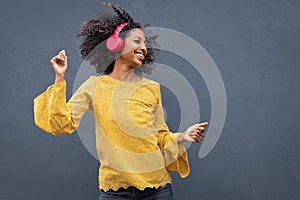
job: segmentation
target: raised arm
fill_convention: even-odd
[[[52,134],[59,134],[72,133],[76,130],[80,123],[81,118],[86,111],[92,108],[92,101],[95,85],[96,87],[97,77],[91,77],[81,85],[78,89],[73,95],[67,103],[66,98],[66,82],[64,79],[66,73],[67,67],[67,58],[64,50],[59,53],[59,54],[51,59],[51,62],[56,74],[55,83],[47,88],[47,90],[38,96],[34,100],[34,120],[36,125],[45,131]]]

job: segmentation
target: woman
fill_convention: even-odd
[[[155,37],[146,37],[141,25],[133,20],[125,10],[108,3],[103,3],[113,8],[117,15],[107,15],[101,14],[96,17],[85,22],[78,36],[83,36],[83,41],[80,47],[82,57],[95,66],[98,73],[102,73],[102,76],[92,76],[82,84],[66,104],[66,84],[65,77],[68,65],[66,52],[62,50],[50,60],[56,75],[54,84],[48,87],[46,91],[34,99],[34,115],[36,125],[47,132],[53,134],[73,133],[79,125],[82,116],[87,110],[92,110],[95,118],[96,145],[101,165],[99,171],[99,178],[100,200],[115,199],[121,200],[130,199],[173,199],[170,171],[177,171],[184,179],[189,173],[187,154],[183,146],[183,142],[199,142],[202,138],[207,122],[193,125],[182,133],[171,133],[164,121],[159,83],[142,77],[142,73],[151,73],[156,52],[152,47],[155,43]]]

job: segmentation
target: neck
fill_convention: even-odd
[[[122,62],[121,60],[117,59],[116,59],[113,71],[109,74],[109,76],[117,80],[127,81],[131,82],[138,81],[142,78],[134,72],[134,68],[131,67]]]

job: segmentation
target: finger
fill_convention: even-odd
[[[62,52],[60,52],[57,56],[61,61],[65,61],[66,59]]]
[[[204,131],[205,129],[205,127],[200,126],[195,129],[198,131]]]
[[[202,132],[197,132],[197,136],[198,135],[204,136],[204,133]]]
[[[189,138],[185,140],[188,142],[194,142],[194,139],[193,138]]]
[[[198,142],[199,142],[204,138],[202,136],[198,136],[198,137],[194,139]]]
[[[59,62],[60,62],[60,58],[57,56],[55,56],[49,61],[53,64]]]
[[[193,132],[195,133],[191,133],[190,136],[192,137],[196,137],[200,134],[197,132]]]
[[[194,136],[197,137],[203,137],[203,134],[202,133],[198,133]]]
[[[198,129],[193,132],[199,134],[200,134],[204,133],[205,129]]]
[[[60,53],[64,58],[64,59],[68,59],[67,58],[65,50],[61,50]]]
[[[194,142],[200,142],[202,140],[200,138],[196,138],[195,137]]]
[[[56,62],[55,61],[55,57],[54,57],[49,61],[52,63]]]
[[[193,139],[197,139],[201,140],[204,136],[205,135],[199,134],[195,135],[197,136],[193,136]]]
[[[57,63],[64,62],[64,59],[60,58],[62,57],[56,56],[55,57],[51,59],[51,63]]]
[[[63,62],[67,60],[67,58],[65,54],[62,52],[64,51],[60,51],[58,55],[57,56],[61,62],[62,60]]]
[[[198,140],[199,139],[195,136],[196,137],[192,137],[193,142],[197,142]]]
[[[208,122],[202,122],[204,123],[200,123],[199,126],[204,127],[208,125]]]
[[[197,137],[202,137],[203,139],[204,135],[204,134],[200,132],[198,134],[197,132]]]

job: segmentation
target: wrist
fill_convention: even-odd
[[[59,83],[63,81],[64,81],[64,76],[62,76],[56,75],[55,80],[55,84]]]
[[[180,133],[178,134],[177,143],[180,144],[184,142],[184,138],[185,132]]]

